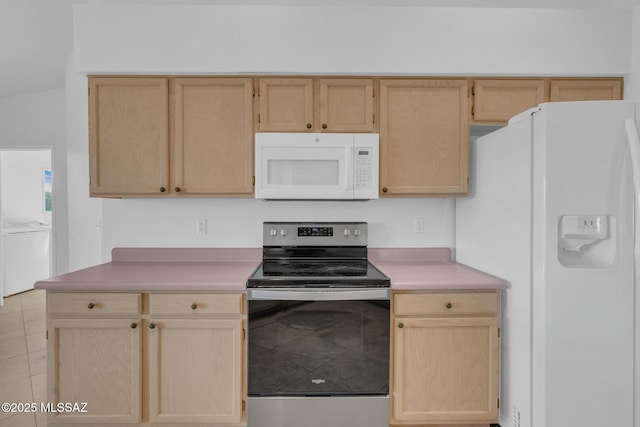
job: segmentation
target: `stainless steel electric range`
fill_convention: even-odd
[[[334,222],[328,223],[270,222],[263,225],[263,262],[247,281],[249,311],[248,356],[248,427],[324,427],[329,426],[370,427],[387,427],[389,420],[389,363],[390,279],[367,260],[367,222]]]

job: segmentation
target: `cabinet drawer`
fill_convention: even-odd
[[[204,315],[209,314],[243,314],[243,294],[222,294],[224,293],[198,294],[193,294],[149,294],[149,300],[150,312],[152,315],[189,314]]]
[[[497,314],[499,307],[499,292],[487,292],[485,293],[416,293],[398,294],[394,295],[394,303],[395,315],[434,315],[453,314],[457,315],[462,314]]]
[[[137,293],[49,293],[48,298],[48,312],[53,315],[61,314],[78,315],[76,314],[89,315],[138,315],[141,311],[141,294]]]

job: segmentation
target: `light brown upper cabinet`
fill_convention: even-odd
[[[251,195],[253,191],[253,82],[252,78],[184,77],[175,78],[155,77],[90,77],[90,187],[92,196],[128,197],[132,196],[201,195]]]
[[[169,153],[169,118],[168,79],[160,77],[145,78],[139,77],[89,77],[89,145],[90,167],[90,192],[92,196],[110,196],[144,194],[167,194],[169,181],[168,171]]]
[[[604,100],[618,100],[623,99],[623,78],[565,78],[561,79],[545,78],[515,79],[505,78],[473,79],[473,106],[471,112],[471,124],[506,124],[511,117],[544,102]]]
[[[577,101],[600,100],[620,100],[623,98],[622,89],[622,79],[577,79],[565,80],[559,79],[550,81],[550,101]]]
[[[173,147],[172,168],[172,191],[184,194],[252,195],[253,189],[253,82],[251,78],[185,78],[175,78],[174,86],[175,108],[175,137]]]
[[[313,80],[305,78],[261,78],[259,85],[260,104],[259,111],[259,131],[300,132],[309,132],[313,130]]]
[[[467,80],[461,79],[385,79],[380,81],[380,179],[381,195],[459,195],[466,194],[468,190],[469,162],[469,127],[468,100],[469,94]]]
[[[260,78],[260,95],[259,131],[298,132],[374,132],[374,100],[373,79],[328,78],[324,79],[300,78]]]
[[[319,79],[319,86],[320,90],[319,103],[320,126],[321,131],[332,132],[374,132],[374,96],[372,79]]]
[[[510,118],[528,109],[536,106],[545,101],[545,83],[543,79],[520,80],[496,79],[489,79],[485,80],[475,80],[473,88],[474,101],[472,112],[473,122],[502,123],[507,122]]]

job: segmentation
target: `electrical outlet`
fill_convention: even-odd
[[[415,217],[414,226],[415,233],[424,233],[424,218],[420,217],[416,218]]]
[[[199,218],[201,219],[197,219],[196,227],[196,231],[198,235],[206,235],[207,233],[207,219]]]

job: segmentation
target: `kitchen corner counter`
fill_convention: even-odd
[[[368,258],[377,268],[390,277],[392,289],[397,290],[459,290],[505,289],[508,285],[507,281],[451,260],[451,250],[447,248],[369,248],[368,253]]]
[[[246,280],[262,261],[262,248],[113,248],[112,253],[112,261],[36,282],[35,288],[53,291],[208,291],[246,291]]]

